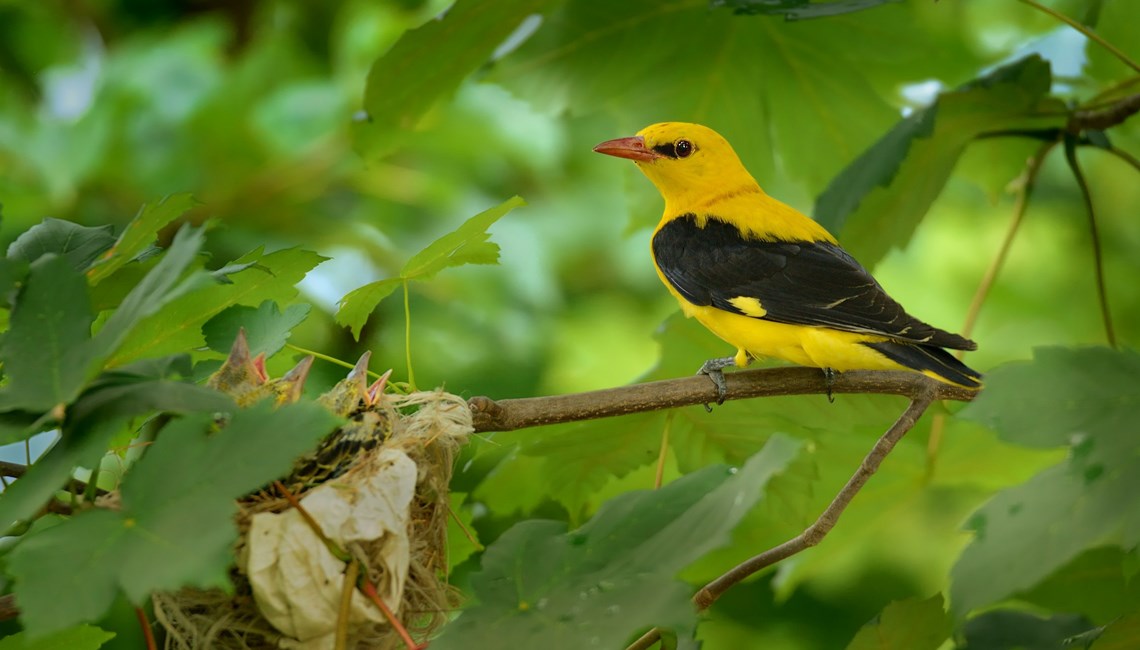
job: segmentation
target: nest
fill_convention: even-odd
[[[361,575],[366,575],[407,630],[419,638],[426,638],[447,620],[447,613],[456,606],[457,593],[442,580],[447,573],[446,543],[449,485],[455,453],[472,429],[470,413],[462,398],[440,391],[399,396],[379,395],[369,409],[386,413],[391,427],[385,440],[355,456],[346,472],[296,494],[308,512],[307,497],[323,487],[351,493],[363,481],[384,481],[384,473],[400,468],[407,493],[398,506],[406,530],[340,544],[361,564]],[[249,573],[250,531],[258,527],[259,517],[298,514],[286,499],[268,489],[239,500],[238,524],[240,536],[230,574],[234,591],[188,589],[152,595],[156,619],[165,629],[167,650],[287,648],[332,648],[332,635],[301,640],[281,632],[262,612],[266,597]],[[369,601],[363,618],[349,616],[347,648],[401,648],[403,641]],[[310,589],[285,589],[275,597],[287,599],[286,610],[307,608],[296,596],[312,596]],[[347,565],[334,557],[314,536],[305,549],[329,555],[321,560],[342,572]],[[335,628],[341,607],[321,602],[332,613],[328,625]],[[391,506],[396,498],[382,497],[381,509]],[[338,593],[344,580],[341,574],[332,590]],[[368,507],[364,498],[354,499]]]

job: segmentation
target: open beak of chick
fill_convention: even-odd
[[[634,136],[609,140],[601,143],[594,147],[595,152],[636,161],[653,161],[662,155],[646,147],[642,136]]]

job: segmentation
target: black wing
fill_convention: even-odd
[[[785,323],[828,327],[841,330],[886,336],[902,342],[968,350],[976,349],[976,344],[962,337],[933,327],[907,314],[900,304],[891,298],[865,269],[839,246],[826,242],[789,242],[746,239],[736,227],[711,217],[703,228],[698,227],[694,215],[684,215],[671,221],[659,229],[653,240],[653,253],[658,266],[672,286],[689,302],[746,315],[732,300],[740,297],[757,299],[765,311],[763,319]]]

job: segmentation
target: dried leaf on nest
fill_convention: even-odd
[[[314,649],[332,648],[346,563],[332,555],[295,508],[281,513],[260,513],[252,516],[247,542],[237,567],[249,578],[256,604],[266,619],[285,635],[299,641],[287,647]],[[369,557],[369,574],[385,579],[376,587],[381,596],[393,611],[399,610],[409,563],[408,514],[416,483],[417,466],[402,451],[384,448],[378,455],[354,467],[348,474],[309,491],[300,502],[329,539],[346,549],[357,543],[380,542],[384,550]],[[382,613],[359,592],[353,595],[349,617],[349,628],[385,622]]]

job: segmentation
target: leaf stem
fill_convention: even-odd
[[[1094,208],[1089,187],[1081,169],[1076,154],[1076,145],[1075,138],[1068,135],[1065,139],[1065,156],[1069,166],[1080,189],[1088,217],[1092,247],[1099,305],[1108,344],[1114,348],[1118,348],[1110,314],[1103,266],[1103,259],[1101,246]]]
[[[929,390],[914,398],[892,426],[882,435],[844,486],[814,522],[798,535],[743,562],[709,583],[695,594],[692,599],[698,611],[705,611],[728,589],[754,574],[787,558],[820,543],[827,534],[834,528],[845,509],[880,466],[883,461],[895,446],[916,423],[935,398],[933,391]],[[626,650],[646,650],[662,637],[660,629],[654,628],[630,645]]]
[[[147,650],[157,650],[157,646],[152,628],[142,607],[136,606],[134,608],[140,625],[142,629]]]
[[[354,369],[354,364],[342,360],[313,350],[308,349],[289,343],[285,343],[285,346],[295,351],[305,355],[312,356],[318,359],[340,366],[350,369]],[[367,369],[367,374],[374,379],[380,378],[382,374]]]
[[[1053,9],[1040,4],[1035,0],[1018,0],[1021,2],[1049,15],[1073,28],[1089,39],[1095,42],[1115,56],[1123,63],[1134,70],[1140,73],[1140,65],[1133,61],[1123,52],[1103,38],[1093,30],[1077,21]]]
[[[93,468],[84,490],[84,498],[87,503],[93,504],[99,493],[98,484],[98,480],[101,468],[103,458],[101,456]]]
[[[410,392],[415,392],[416,388],[412,363],[411,342],[411,323],[410,312],[409,289],[409,284],[407,278],[403,282],[404,309],[405,321],[405,345],[406,359],[408,383],[410,388]]]

